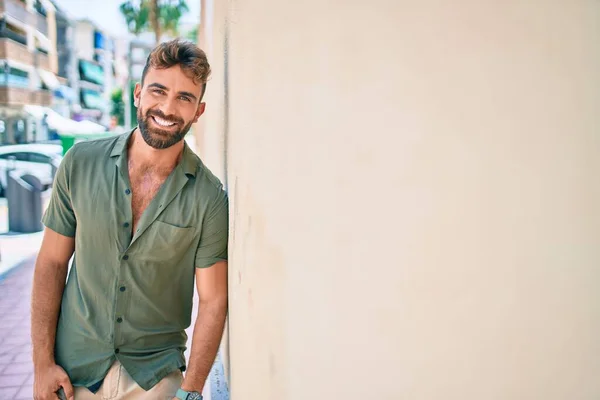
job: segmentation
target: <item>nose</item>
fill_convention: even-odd
[[[176,103],[173,99],[169,98],[167,98],[163,100],[159,106],[160,111],[166,116],[169,117],[175,117],[177,114]]]

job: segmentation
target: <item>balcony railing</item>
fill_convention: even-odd
[[[33,65],[34,59],[32,53],[28,52],[27,46],[12,40],[8,38],[0,38],[0,59],[5,59],[12,60],[28,65]]]
[[[44,106],[50,106],[52,102],[52,95],[51,91],[47,90],[35,90],[30,93],[31,103],[32,104]]]
[[[22,2],[18,0],[0,0],[0,13],[4,13],[9,16],[14,18],[25,24],[29,24],[31,20],[31,13],[26,9],[26,5]]]
[[[33,90],[21,88],[2,86],[0,86],[0,103],[8,105],[21,105],[30,104],[44,106],[51,106],[52,96],[51,91],[41,90]]]
[[[26,25],[33,26],[41,33],[46,36],[48,36],[48,23],[45,15],[41,14],[38,10],[32,13],[27,10],[24,2],[17,0],[0,0],[0,14],[3,13],[17,20]]]

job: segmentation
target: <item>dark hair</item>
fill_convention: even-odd
[[[184,72],[197,83],[202,83],[202,91],[201,98],[204,94],[206,89],[206,83],[210,75],[211,71],[205,52],[199,48],[194,43],[179,39],[175,39],[160,44],[152,50],[147,59],[142,75],[142,85],[149,69],[151,68],[160,69],[166,69],[179,64]]]

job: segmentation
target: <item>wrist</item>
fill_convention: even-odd
[[[203,385],[200,385],[196,383],[187,381],[184,379],[180,387],[182,389],[187,392],[195,392],[202,393]]]
[[[34,355],[33,360],[34,370],[37,370],[46,369],[54,366],[56,363],[53,357],[49,356],[43,356],[35,357]]]
[[[203,398],[201,394],[201,392],[195,391],[189,391],[182,388],[180,388],[177,392],[175,396],[176,399],[185,400],[203,400]]]
[[[56,364],[56,362],[54,359],[54,353],[44,352],[40,354],[37,354],[34,353],[32,358],[34,368],[35,367],[36,368],[40,367],[41,368],[50,367]]]

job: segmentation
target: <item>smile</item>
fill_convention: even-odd
[[[158,125],[162,127],[167,127],[165,128],[171,127],[175,125],[175,123],[173,122],[168,121],[156,116],[152,116],[153,121]]]

